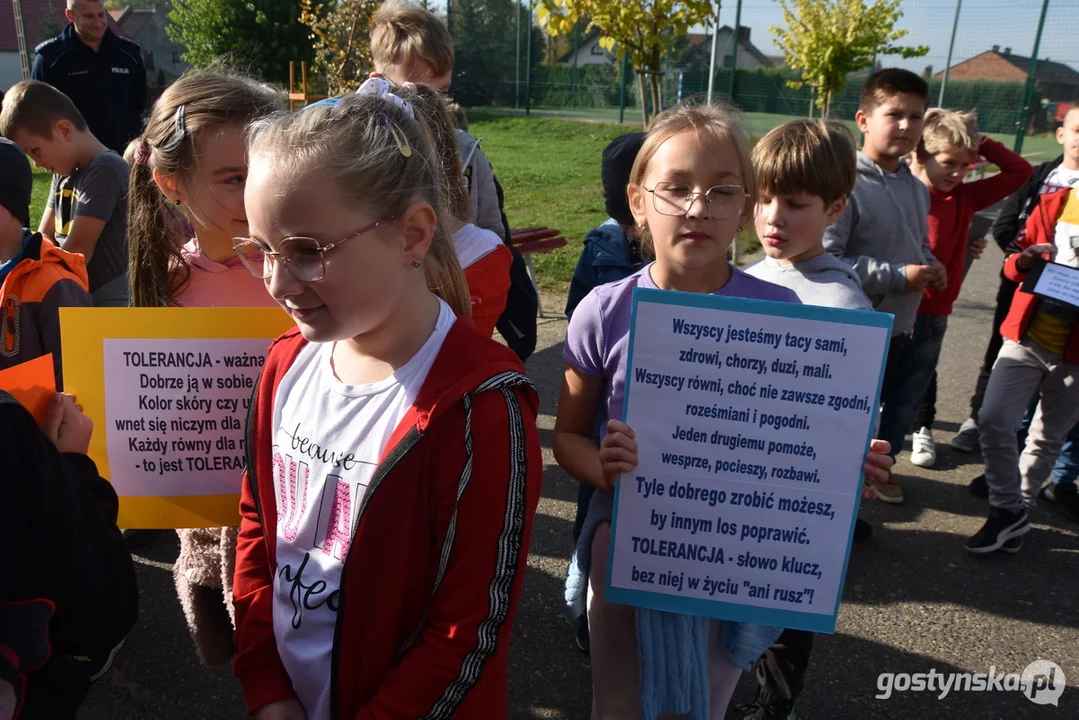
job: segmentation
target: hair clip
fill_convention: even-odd
[[[341,99],[340,97],[331,97],[333,98],[328,98],[306,105],[300,111],[321,106],[326,106],[330,107],[335,106],[340,103]]]
[[[407,101],[392,93],[390,84],[385,80],[380,77],[370,77],[356,90],[357,94],[364,95],[373,95],[381,97],[390,101],[397,105],[405,111],[411,119],[415,119],[415,114],[412,105]]]
[[[177,109],[174,121],[174,137],[176,138],[176,142],[181,142],[185,139],[187,130],[186,127],[186,104],[181,104]]]
[[[412,153],[411,147],[403,133],[399,131],[392,119],[384,112],[380,114],[383,121],[385,123],[397,145],[399,151],[403,157],[407,158],[411,157]]]
[[[151,147],[145,140],[141,140],[137,146],[134,158],[135,164],[141,166],[149,166],[151,155]]]

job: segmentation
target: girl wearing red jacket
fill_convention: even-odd
[[[538,398],[512,351],[478,334],[469,321],[468,291],[448,233],[440,220],[441,190],[427,129],[413,107],[420,98],[369,80],[359,94],[323,101],[296,113],[256,122],[249,132],[250,169],[244,198],[252,237],[234,241],[244,262],[298,325],[276,341],[268,354],[249,417],[234,598],[237,619],[235,672],[243,686],[248,710],[259,720],[420,718],[508,718],[506,646],[523,580],[532,517],[538,502],[543,464],[536,425]]]
[[[423,114],[423,119],[431,130],[441,171],[441,179],[447,195],[447,227],[451,230],[454,247],[468,287],[473,325],[485,336],[491,337],[506,306],[510,285],[511,252],[496,233],[467,222],[469,211],[469,196],[462,172],[460,158],[454,134],[454,122],[445,99],[440,92],[429,86],[405,83],[406,91],[418,95],[423,101],[414,108]]]

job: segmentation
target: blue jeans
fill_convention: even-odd
[[[1079,475],[1079,423],[1070,431],[1061,449],[1061,453],[1052,471],[1052,484],[1075,483]],[[1027,432],[1037,406],[1040,400],[1040,394],[1036,394],[1033,399],[1022,422],[1018,437],[1018,443],[1020,450],[1025,446]]]
[[[906,436],[913,426],[924,395],[930,384],[938,362],[949,317],[945,315],[918,315],[910,339],[903,341],[898,338],[893,338],[894,351],[890,350],[881,396],[882,410],[879,437],[891,444],[893,458],[902,450]]]

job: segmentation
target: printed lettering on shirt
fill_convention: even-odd
[[[126,75],[130,74],[130,70],[128,68],[120,67],[113,67],[111,72],[118,74],[122,74]]]
[[[292,628],[298,630],[302,627],[304,610],[316,611],[324,605],[330,612],[337,613],[340,588],[327,592],[328,587],[326,582],[320,579],[310,584],[305,584],[303,575],[311,560],[311,553],[307,552],[304,556],[298,568],[294,572],[290,565],[283,565],[279,571],[279,575],[283,582],[289,586],[289,595],[293,610],[291,624]]]
[[[316,541],[316,545],[324,554],[331,555],[337,560],[343,563],[347,556],[353,531],[354,516],[353,518],[352,486],[337,476],[330,475],[326,480],[324,496],[332,493],[329,514],[324,533],[321,533],[321,540]],[[367,486],[356,482],[356,489]],[[325,498],[321,507],[325,507]],[[316,527],[321,527],[321,521]]]
[[[292,628],[300,629],[306,612],[324,608],[336,613],[338,589],[333,589],[320,577],[327,562],[344,564],[347,557],[357,521],[359,501],[364,495],[375,463],[357,459],[354,453],[337,451],[311,439],[297,422],[292,428],[280,427],[279,433],[290,440],[285,446],[275,445],[272,456],[277,505],[278,533],[282,540],[314,548],[305,553],[299,564],[282,562],[278,572],[282,585],[287,588],[292,608]],[[363,479],[348,478],[344,475],[358,475]]]
[[[278,502],[278,524],[281,529],[282,537],[289,542],[295,541],[298,531],[298,525],[306,510],[306,498],[310,477],[310,469],[306,462],[297,462],[290,456],[283,456],[275,445],[273,456],[273,463]]]

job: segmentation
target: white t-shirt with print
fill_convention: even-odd
[[[1074,188],[1079,187],[1079,170],[1070,170],[1061,165],[1056,166],[1045,179],[1041,192],[1043,193],[1051,189],[1059,187],[1067,187]]]
[[[332,343],[311,343],[304,347],[279,384],[273,413],[274,431],[273,460],[277,518],[277,572],[273,586],[273,624],[278,652],[309,720],[329,720],[331,653],[337,617],[337,602],[341,574],[355,528],[358,511],[378,463],[394,431],[414,401],[456,317],[448,305],[440,300],[440,310],[434,331],[416,355],[387,379],[366,385],[346,385],[336,378],[331,365]]]

